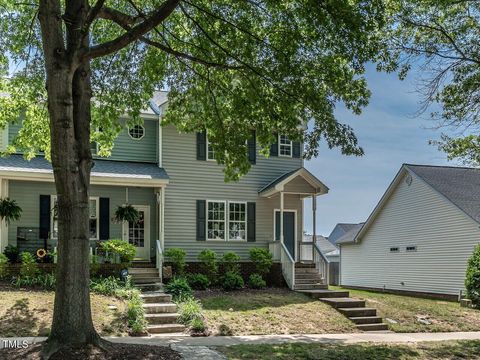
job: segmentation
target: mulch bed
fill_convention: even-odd
[[[140,360],[146,359],[165,360],[181,360],[182,358],[179,353],[167,347],[135,344],[125,344],[111,343],[112,350],[107,353],[100,349],[91,347],[77,348],[71,348],[63,349],[53,355],[50,359],[53,360]],[[33,344],[24,349],[0,349],[0,359],[23,360],[41,360],[40,356],[41,344]]]

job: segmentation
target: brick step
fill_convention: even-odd
[[[134,260],[132,263],[132,268],[155,268],[156,266],[156,265],[148,261],[138,261]]]
[[[134,284],[134,286],[140,290],[142,292],[149,292],[162,290],[163,286],[164,285],[160,282],[156,282],[152,283]]]
[[[350,317],[349,320],[350,320],[356,324],[358,325],[363,324],[375,324],[382,323],[382,318],[378,316],[362,316],[360,317]]]
[[[154,267],[131,267],[128,270],[130,275],[131,274],[136,274],[149,273],[154,272],[158,274],[158,269]]]
[[[341,297],[339,298],[320,298],[319,300],[325,303],[326,303],[336,309],[343,308],[365,308],[365,300],[354,299],[346,297]]]
[[[317,290],[328,289],[328,285],[324,284],[295,284],[294,289],[295,290]]]
[[[140,295],[144,302],[145,303],[168,303],[172,301],[172,297],[171,295],[159,292],[153,292],[149,293],[144,293]]]
[[[313,298],[332,298],[345,297],[349,297],[349,292],[347,291],[326,290],[300,290],[299,292],[306,294]]]
[[[295,284],[322,284],[323,282],[321,278],[317,278],[319,279],[295,279]]]
[[[154,314],[150,313],[146,313],[145,316],[146,321],[150,324],[169,324],[176,323],[177,319],[179,315],[178,313],[158,313]]]
[[[161,279],[157,276],[158,277],[132,277],[133,283],[138,284],[158,283],[161,283]]]
[[[388,325],[384,323],[373,323],[371,324],[358,324],[357,327],[359,330],[366,331],[381,331],[388,330]]]
[[[148,325],[147,327],[147,331],[152,334],[176,333],[180,333],[184,332],[185,326],[180,324],[170,323],[172,324],[162,324]]]
[[[177,309],[177,305],[173,303],[147,303],[143,305],[143,306],[145,313],[149,314],[166,313],[175,313]]]
[[[337,310],[346,316],[350,318],[351,317],[361,317],[372,316],[376,316],[376,309],[374,308],[369,308],[363,307],[365,308],[338,308]]]

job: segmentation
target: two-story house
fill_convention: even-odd
[[[156,94],[148,109],[142,113],[143,124],[129,128],[125,126],[116,140],[111,156],[107,159],[96,156],[91,176],[90,205],[90,232],[92,241],[121,238],[137,246],[137,258],[154,260],[158,253],[172,247],[180,247],[187,252],[187,261],[196,261],[198,253],[205,248],[213,249],[219,256],[228,251],[235,251],[244,261],[248,261],[248,250],[252,247],[270,248],[276,260],[281,261],[287,281],[293,288],[295,261],[316,259],[312,244],[302,244],[304,199],[311,196],[316,203],[316,197],[327,192],[328,188],[303,167],[302,146],[282,135],[278,135],[278,143],[272,145],[268,159],[261,155],[253,133],[249,145],[249,159],[252,164],[251,171],[237,182],[225,183],[221,165],[217,164],[206,133],[188,134],[179,133],[173,125],[162,126],[162,114],[167,102],[166,92]],[[23,210],[20,220],[7,224],[1,223],[0,236],[1,251],[8,244],[16,245],[22,250],[34,251],[39,248],[52,247],[56,244],[57,224],[54,208],[56,199],[52,167],[41,155],[27,162],[20,153],[0,159],[0,197],[8,197],[15,200]],[[112,220],[116,207],[126,203],[134,205],[141,213],[141,220],[136,223],[118,223]],[[0,136],[0,146],[5,147],[15,137],[21,125],[9,125]]]

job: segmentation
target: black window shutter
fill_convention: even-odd
[[[206,131],[201,131],[203,132],[197,132],[197,160],[206,160],[207,142],[206,135]]]
[[[276,211],[275,214],[275,241],[279,241],[280,239],[280,211]]]
[[[251,136],[248,141],[248,158],[250,163],[252,164],[256,164],[256,134],[255,130],[253,130]]]
[[[300,158],[301,156],[301,143],[299,142],[292,142],[292,157],[295,158]]]
[[[110,225],[109,202],[109,198],[100,198],[99,201],[99,239],[102,240],[107,240],[110,238],[109,229]]]
[[[39,221],[40,239],[48,239],[49,237],[50,227],[51,195],[40,195],[40,216]]]
[[[247,205],[247,241],[250,242],[255,242],[256,240],[256,203],[254,202],[248,202]]]
[[[204,200],[197,200],[197,241],[205,241],[206,239],[206,201]]]
[[[270,150],[270,156],[278,156],[278,134],[274,134],[274,135],[277,140],[276,142],[271,145]]]

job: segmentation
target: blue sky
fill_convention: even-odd
[[[305,167],[314,174],[330,188],[330,193],[317,198],[317,234],[328,235],[337,222],[360,222],[365,220],[378,202],[400,167],[402,163],[441,165],[447,164],[446,156],[434,146],[428,144],[428,140],[440,138],[441,130],[434,130],[435,123],[430,120],[427,113],[419,117],[414,116],[419,108],[419,96],[415,91],[415,80],[420,74],[413,69],[406,80],[400,81],[395,74],[378,73],[372,65],[367,72],[367,80],[372,93],[370,103],[360,116],[356,116],[341,108],[337,110],[338,118],[353,127],[361,145],[365,151],[365,155],[359,158],[343,156],[338,149],[329,150],[324,144],[318,157],[305,163]],[[305,201],[305,231],[312,232],[311,201]]]

